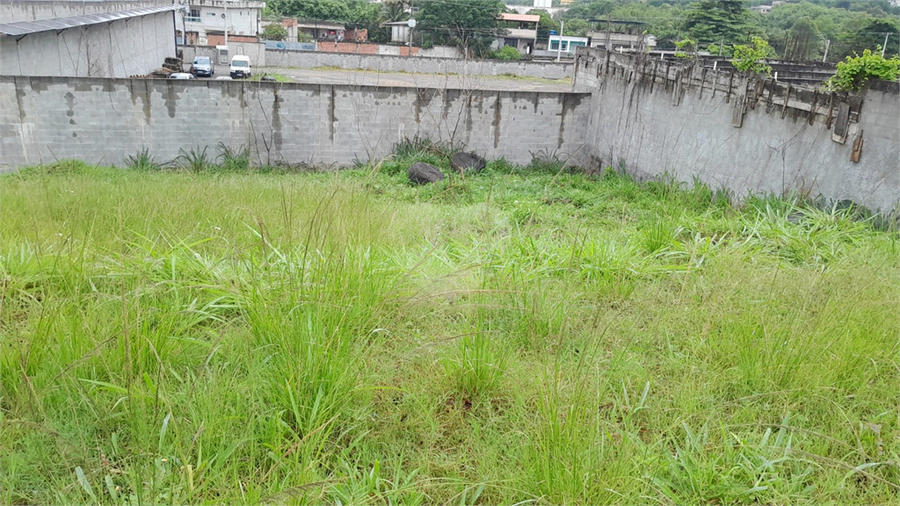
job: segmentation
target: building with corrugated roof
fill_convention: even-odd
[[[124,77],[147,74],[163,65],[165,58],[175,56],[176,12],[182,7],[171,0],[0,0],[0,74],[30,76],[73,76]]]

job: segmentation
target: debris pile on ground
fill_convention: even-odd
[[[166,57],[163,66],[164,69],[168,69],[174,72],[183,72],[183,67],[182,61],[180,58],[170,57]]]

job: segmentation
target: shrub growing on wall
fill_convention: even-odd
[[[900,75],[900,58],[896,55],[889,59],[884,58],[880,53],[879,47],[875,53],[868,49],[864,50],[863,55],[848,56],[845,61],[837,63],[836,74],[824,83],[827,89],[846,92],[859,90],[871,79],[893,81],[897,80]]]
[[[763,75],[767,76],[771,74],[772,68],[764,61],[770,54],[771,48],[766,40],[759,37],[753,36],[751,45],[735,45],[733,52],[734,56],[732,61],[735,69],[742,73],[748,74]]]

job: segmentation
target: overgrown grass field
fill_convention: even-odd
[[[415,157],[447,165],[437,155],[408,155],[370,167],[327,173],[211,169],[211,158],[193,171],[99,169],[68,161],[0,177],[2,379],[0,451],[0,502],[7,504],[450,504],[898,504],[898,421],[898,235],[854,218],[852,210],[822,210],[781,200],[752,198],[737,209],[719,192],[662,181],[641,184],[612,170],[597,176],[569,173],[551,162],[516,168],[499,159],[478,175],[454,176],[427,188],[408,185],[404,170]]]

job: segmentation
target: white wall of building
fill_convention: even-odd
[[[172,0],[106,0],[102,1],[94,0],[1,0],[0,5],[0,24],[10,23],[22,21],[33,21],[46,19],[70,17],[109,12],[125,11],[148,7],[153,7],[172,4]]]
[[[144,75],[162,66],[166,57],[175,55],[174,17],[172,12],[155,14],[65,30],[58,34],[54,31],[42,32],[27,35],[16,41],[15,37],[0,37],[0,74],[30,76],[80,76],[124,78],[133,75]]]
[[[261,20],[261,12],[265,4],[261,1],[227,1],[227,8],[225,0],[189,0],[189,13],[185,19],[185,31],[198,33],[198,43],[202,45],[207,44],[207,32],[223,33],[227,27],[228,35],[257,36],[262,29]],[[180,23],[177,30],[181,30]]]

